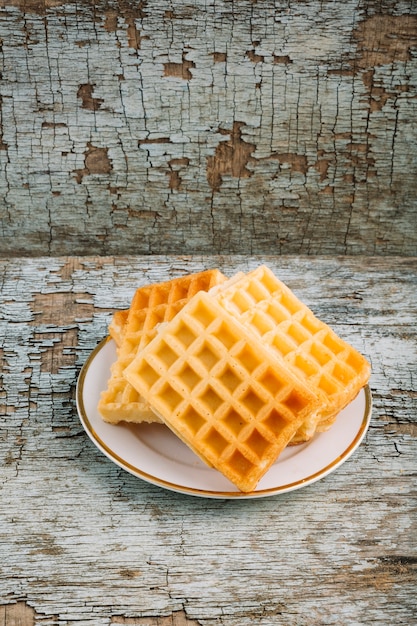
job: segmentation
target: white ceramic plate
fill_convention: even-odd
[[[106,387],[110,372],[110,367],[116,356],[114,340],[104,339],[93,351],[82,368],[77,383],[77,409],[84,428],[95,445],[117,465],[136,476],[148,482],[173,491],[209,498],[253,498],[269,496],[294,490],[313,483],[332,472],[350,457],[363,440],[369,425],[371,413],[371,395],[369,387],[365,387],[351,404],[340,413],[336,421],[329,431],[316,435],[311,442],[286,448],[275,463],[259,482],[255,491],[248,494],[242,493],[217,471],[208,467],[181,441],[166,426],[159,424],[111,425],[103,421],[97,410],[100,393]]]

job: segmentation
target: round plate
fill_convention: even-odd
[[[318,434],[309,443],[287,447],[260,481],[255,491],[248,494],[240,491],[216,470],[208,467],[179,439],[163,424],[123,424],[113,425],[104,422],[97,410],[100,393],[106,388],[111,365],[116,360],[116,346],[112,339],[105,338],[93,351],[82,368],[78,380],[76,397],[79,416],[85,430],[95,445],[117,465],[134,475],[148,482],[173,491],[203,497],[228,499],[233,498],[253,498],[269,496],[286,492],[306,486],[322,478],[332,472],[350,457],[363,440],[369,425],[371,413],[371,394],[368,386],[361,390],[353,402],[340,413],[332,427],[327,432]]]

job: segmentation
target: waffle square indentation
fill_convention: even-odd
[[[244,405],[251,413],[255,418],[259,412],[262,408],[266,402],[250,387],[246,393],[240,400]]]
[[[229,350],[241,339],[227,324],[223,322],[218,329],[214,330],[212,334],[224,345],[227,350]]]
[[[258,381],[266,390],[272,397],[276,397],[287,384],[279,378],[272,368],[268,367],[266,371],[259,377]]]
[[[134,333],[143,328],[146,319],[148,314],[148,309],[142,309],[138,311],[133,310],[129,319],[128,326],[129,324],[129,331]]]
[[[148,362],[144,360],[141,365],[137,372],[138,377],[142,380],[145,385],[150,389],[161,376],[155,370]],[[123,388],[127,385],[123,384]]]
[[[227,365],[225,369],[219,377],[221,384],[228,390],[230,394],[233,394],[242,381],[240,377]]]
[[[292,413],[296,415],[300,412],[305,408],[309,401],[299,394],[296,390],[292,390],[287,397],[280,402],[287,407]]]
[[[183,399],[182,395],[175,390],[170,384],[166,383],[159,394],[161,400],[168,406],[170,411],[174,412],[182,401]]]
[[[317,319],[312,315],[307,313],[304,317],[301,323],[306,331],[307,331],[312,335],[316,334],[318,332],[323,329],[323,324]]]
[[[217,364],[219,360],[219,356],[216,352],[212,347],[208,345],[204,345],[202,349],[194,355],[200,360],[200,361],[204,368],[209,372],[213,367],[213,366]]]
[[[277,290],[279,286],[276,277],[272,274],[268,272],[265,272],[262,277],[262,283],[265,289],[267,290],[268,294],[273,295]]]
[[[177,361],[178,355],[165,341],[161,341],[161,344],[158,349],[155,353],[155,355],[165,366],[168,370],[170,366]]]
[[[172,299],[176,301],[181,300],[187,299],[188,296],[192,286],[192,282],[190,285],[178,285],[176,286],[174,291],[174,295]]]
[[[252,324],[259,333],[262,336],[274,328],[275,324],[269,315],[267,315],[262,312],[258,312],[253,315],[251,322]]]
[[[188,325],[182,322],[179,326],[175,334],[176,338],[180,341],[185,348],[187,348],[195,341],[196,337],[195,333],[190,329]]]
[[[240,363],[246,370],[251,375],[261,363],[260,357],[254,351],[249,345],[245,344],[245,345],[239,352],[236,356]]]
[[[264,300],[268,297],[269,293],[262,284],[262,283],[256,280],[252,280],[248,285],[247,290],[248,294],[253,298],[254,303],[258,303]]]
[[[224,402],[224,401],[211,386],[208,386],[206,390],[199,396],[199,400],[204,403],[207,407],[210,414],[213,415],[217,410]]]
[[[150,295],[148,290],[143,289],[139,290],[138,290],[134,297],[134,302],[135,308],[142,309],[146,309],[149,305],[149,297]]]
[[[295,342],[299,345],[303,343],[309,339],[309,334],[305,331],[301,325],[297,323],[292,323],[289,327],[287,332]]]
[[[193,312],[193,318],[198,322],[205,328],[208,328],[212,322],[216,319],[215,315],[204,303],[200,301]]]
[[[235,293],[231,299],[232,303],[236,306],[240,313],[244,313],[246,311],[250,308],[252,304],[251,299],[244,293],[239,292]]]
[[[289,420],[284,414],[279,412],[274,408],[265,416],[266,417],[262,420],[262,424],[275,435],[279,434],[288,424]]]
[[[340,363],[336,363],[333,369],[332,376],[342,383],[343,385],[347,385],[355,376],[355,372],[349,367],[345,365]]]
[[[170,293],[168,289],[164,288],[155,288],[150,291],[149,298],[149,307],[156,307],[161,304],[166,304],[169,293]]]
[[[182,422],[186,426],[193,436],[197,435],[199,431],[206,423],[206,421],[193,407],[189,406],[181,417]]]
[[[343,341],[329,333],[323,340],[324,345],[334,354],[336,355],[342,351],[343,351],[345,345]]]
[[[164,306],[156,308],[148,313],[147,318],[147,322],[146,326],[154,328],[158,324],[165,320],[166,310],[167,312],[167,308],[164,304]]]
[[[275,303],[270,303],[265,311],[270,317],[274,321],[275,325],[287,320],[290,316],[287,310]]]
[[[335,382],[331,380],[329,376],[323,375],[322,375],[319,382],[318,386],[328,395],[331,395],[338,392],[338,387],[335,383]]]
[[[300,304],[295,297],[290,295],[290,294],[283,292],[281,298],[281,304],[286,308],[290,315],[291,316],[292,316],[301,308]]]
[[[323,339],[324,345],[334,354],[338,354],[344,350],[346,345],[343,341],[334,335],[330,333]]]
[[[254,428],[250,434],[244,442],[258,457],[258,458],[262,458],[268,449],[271,445],[271,442],[260,433],[258,429]]]
[[[323,366],[330,361],[332,357],[328,350],[323,347],[313,342],[310,349],[310,353],[315,360],[322,366]]]
[[[222,419],[222,421],[231,433],[237,438],[242,430],[248,423],[238,412],[231,408],[227,413]]]
[[[217,455],[215,456],[220,456],[229,444],[226,438],[214,428],[212,426],[203,438],[204,443]]]
[[[246,476],[254,468],[254,464],[246,457],[242,453],[240,450],[236,449],[233,453],[228,461],[228,464],[232,471],[243,476]]]
[[[184,368],[178,374],[182,381],[187,387],[190,393],[194,388],[200,381],[201,377],[190,365],[186,364]]]
[[[294,360],[294,366],[302,372],[307,378],[311,377],[315,375],[319,372],[319,368],[315,361],[311,358],[307,358],[304,354],[297,354]]]
[[[282,357],[285,357],[286,355],[294,350],[294,345],[289,342],[284,336],[280,334],[276,334],[273,338],[271,343],[272,347],[276,349]]]

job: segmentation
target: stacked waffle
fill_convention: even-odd
[[[135,423],[159,421],[149,404],[128,381],[124,376],[124,371],[139,351],[147,345],[155,336],[160,325],[169,322],[194,295],[203,290],[207,291],[227,279],[219,270],[209,270],[204,272],[196,273],[161,283],[148,285],[137,289],[135,293],[129,310],[115,313],[109,326],[109,334],[115,341],[117,348],[117,359],[112,367],[107,389],[101,394],[98,409],[104,420],[115,424],[122,421]]]
[[[113,367],[108,389],[102,395],[98,409],[107,421],[162,421],[205,462],[221,472],[242,491],[250,492],[287,445],[308,441],[314,434],[330,427],[337,415],[357,394],[368,381],[370,369],[366,360],[322,322],[264,265],[252,272],[239,275],[228,281],[217,271],[203,288],[190,288],[163,316],[156,314],[158,296],[144,302],[135,296],[128,314],[121,312],[111,325],[111,333],[118,345],[118,358]],[[146,331],[141,322],[139,332],[137,319],[148,319]]]

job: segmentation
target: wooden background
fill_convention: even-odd
[[[0,90],[0,182],[1,250],[6,255],[228,253],[412,255],[416,253],[417,3],[412,0],[293,0],[122,0],[118,1],[0,0],[0,59],[2,64]]]
[[[417,372],[417,1],[405,0],[0,0],[0,626],[389,626],[417,624],[416,544]],[[89,442],[75,411],[75,385],[82,364],[104,334],[113,309],[127,307],[137,285],[215,266],[229,274],[267,262],[314,311],[371,360],[374,413],[364,444],[341,470],[305,489],[275,498],[237,502],[202,500],[174,494],[142,482],[113,465]]]

